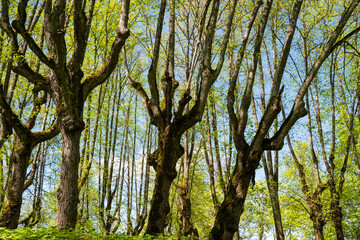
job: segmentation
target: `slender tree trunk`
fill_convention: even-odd
[[[214,92],[213,88],[212,86],[212,91],[209,98],[209,102],[208,106],[211,114],[211,127],[212,125],[214,143],[216,160],[217,168],[218,181],[219,181],[221,189],[223,194],[225,194],[226,188],[226,184],[224,180],[220,154],[220,150],[218,137],[217,122],[217,118],[215,105]]]
[[[130,157],[128,160],[128,184],[127,203],[128,207],[127,208],[127,234],[133,234],[133,227],[131,218],[132,208],[132,201],[134,193],[133,194],[134,178],[134,174],[136,179],[135,158],[136,149],[136,145],[137,127],[136,129],[137,123],[137,110],[136,112],[137,106],[137,96],[136,94],[135,101],[134,122],[133,142],[132,151],[131,164],[130,161]],[[130,170],[131,168],[131,173],[129,172]]]
[[[274,185],[279,183],[268,182],[268,187],[270,195],[272,206],[273,215],[275,228],[276,232],[276,236],[277,240],[284,240],[284,234],[282,224],[282,219],[281,214],[279,201],[278,190]]]
[[[190,144],[188,138],[188,134],[186,131],[184,142],[185,150],[184,148],[183,171],[183,179],[182,184],[179,188],[179,192],[178,196],[179,202],[179,206],[180,222],[179,220],[181,235],[184,236],[190,236],[194,238],[198,238],[198,231],[193,225],[191,221],[191,200],[190,177],[190,166],[194,147],[195,131],[192,135]],[[189,148],[190,145],[190,150]]]
[[[22,197],[24,185],[26,178],[26,172],[30,158],[31,153],[32,149],[31,143],[27,142],[26,144],[22,143],[19,138],[15,135],[15,144],[14,151],[12,155],[13,169],[13,173],[12,178],[10,182],[9,189],[6,202],[1,212],[0,226],[10,229],[16,229],[18,226],[22,201]]]
[[[207,128],[205,125],[206,137],[206,145],[205,143],[204,136],[202,136],[203,148],[204,146],[205,154],[205,159],[208,170],[209,178],[209,184],[211,192],[212,199],[214,207],[215,213],[215,215],[218,211],[220,204],[219,200],[217,196],[215,184],[214,164],[214,160],[211,141],[209,119],[208,113],[207,110],[205,114],[206,120],[205,124],[206,122]]]
[[[276,234],[276,240],[285,240],[284,236],[280,206],[278,194],[279,181],[278,180],[278,153],[276,150],[274,156],[274,162],[271,151],[267,151],[262,157],[263,166],[266,178],[267,187],[270,195],[272,209],[275,228]],[[266,108],[265,93],[264,77],[261,56],[260,58],[259,63],[259,67],[261,90],[261,104],[264,112]],[[258,118],[256,112],[254,96],[252,94],[251,99],[255,124],[258,128]],[[274,122],[274,132],[278,131],[277,124],[277,117]],[[268,70],[271,71],[271,68]]]
[[[141,176],[140,197],[141,200],[141,190],[143,187],[143,199],[140,203],[139,208],[142,208],[136,224],[133,231],[134,235],[138,235],[140,233],[144,226],[147,215],[148,199],[149,185],[150,167],[148,161],[145,162],[145,157],[143,157],[142,162],[142,170],[145,166],[145,174],[144,178],[142,177]],[[146,154],[152,152],[151,151],[152,137],[152,129],[150,123],[148,123],[147,129],[147,133],[146,135],[147,137],[144,143],[143,150],[143,156],[148,155]],[[142,174],[143,176],[143,171]]]

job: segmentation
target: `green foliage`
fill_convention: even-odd
[[[249,190],[246,202],[245,201],[244,212],[241,217],[240,224],[240,235],[246,239],[254,239],[257,235],[260,239],[260,236],[266,237],[267,234],[271,233],[272,229],[272,224],[273,220],[272,216],[270,198],[267,191],[266,183],[260,180],[251,188]]]

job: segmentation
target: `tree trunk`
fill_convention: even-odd
[[[214,211],[216,215],[217,214],[220,204],[219,200],[217,196],[215,184],[216,183],[214,171],[214,160],[211,142],[211,133],[209,127],[210,127],[208,115],[206,112],[206,121],[205,123],[207,126],[205,130],[206,132],[206,144],[204,138],[204,136],[202,136],[203,147],[205,152],[205,161],[207,166],[209,177],[209,184],[211,192],[212,199],[214,207]]]
[[[57,215],[56,224],[58,229],[65,228],[63,227],[75,228],[77,219],[78,188],[78,172],[80,157],[80,141],[81,133],[85,125],[80,117],[78,121],[64,122],[60,122],[60,130],[62,137],[62,162],[60,174],[60,184],[57,193],[57,198],[58,202],[57,207]]]
[[[180,217],[180,221],[181,235],[184,236],[191,236],[193,240],[193,238],[198,239],[198,232],[191,222],[191,207],[190,190],[188,187],[184,187],[179,190],[179,201]]]
[[[310,216],[311,221],[313,222],[314,234],[316,240],[324,240],[323,229],[326,223],[326,222],[323,216],[322,206],[319,191],[315,191],[315,193],[310,196],[306,196],[309,208]],[[303,193],[305,189],[303,186]]]
[[[313,223],[314,232],[315,238],[317,240],[324,240],[323,229],[323,228],[325,224],[319,219],[312,219]]]
[[[190,177],[190,166],[192,158],[194,146],[195,136],[195,132],[193,133],[191,138],[190,149],[189,148],[188,134],[186,131],[184,141],[185,150],[184,148],[183,171],[183,179],[182,184],[179,188],[178,201],[179,199],[179,214],[180,216],[179,221],[181,236],[190,236],[193,238],[198,239],[199,237],[197,229],[193,225],[191,221],[191,200]]]
[[[232,239],[235,233],[238,229],[240,217],[244,210],[244,204],[246,197],[249,185],[255,173],[255,171],[259,163],[261,154],[258,154],[259,157],[251,157],[249,151],[244,152],[238,151],[237,158],[237,164],[233,174],[223,201],[216,216],[215,222],[208,239],[215,240],[223,240]]]
[[[180,137],[169,125],[164,131],[159,133],[159,139],[158,148],[148,159],[150,165],[154,167],[156,171],[156,174],[152,199],[149,214],[148,225],[145,234],[156,235],[162,234],[166,226],[166,219],[170,209],[169,200],[169,192],[171,185],[177,174],[175,167],[178,160],[182,155],[184,151],[183,147],[180,144]]]
[[[330,207],[331,213],[331,218],[334,224],[335,232],[336,230],[336,235],[338,240],[343,240],[344,238],[344,236],[342,224],[342,210],[340,206],[340,198],[337,194],[333,194],[331,201]]]
[[[6,202],[1,212],[0,227],[4,227],[10,229],[16,229],[18,226],[22,201],[22,197],[26,176],[26,172],[32,151],[32,147],[30,143],[23,144],[16,135],[15,140],[15,144],[14,151],[12,155],[13,167],[13,173],[12,178],[10,184]]]
[[[274,184],[277,184],[278,186],[278,182],[274,183],[275,182],[267,182],[270,195],[272,208],[275,228],[276,232],[276,239],[279,240],[284,240],[284,234],[282,224],[282,220],[280,206],[279,202],[278,191],[277,187],[274,186]]]

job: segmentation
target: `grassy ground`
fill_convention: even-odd
[[[27,228],[22,228],[14,230],[8,230],[0,227],[0,238],[5,240],[9,239],[14,240],[32,240],[45,239],[58,240],[62,239],[77,240],[84,240],[101,239],[108,240],[112,239],[121,240],[174,240],[179,238],[172,236],[171,237],[165,236],[160,236],[156,237],[150,236],[131,236],[119,234],[113,235],[104,236],[97,232],[93,231],[84,230],[78,229],[72,231],[66,230],[59,231],[54,228],[31,229]],[[188,237],[183,239],[189,239]]]

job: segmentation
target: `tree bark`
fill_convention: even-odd
[[[150,165],[156,169],[156,174],[154,186],[154,190],[149,213],[149,221],[147,226],[146,233],[152,235],[156,235],[163,232],[166,226],[166,219],[170,209],[169,200],[169,193],[170,187],[177,174],[175,167],[178,160],[184,152],[183,148],[180,144],[180,137],[177,131],[168,126],[164,131],[159,133],[159,139],[158,148],[148,159]]]
[[[315,239],[318,240],[324,240],[323,229],[326,223],[323,218],[320,215],[322,211],[321,209],[321,205],[316,203],[315,201],[310,204],[310,219],[312,220],[313,224]]]
[[[71,228],[75,228],[77,219],[77,205],[79,197],[78,182],[78,172],[80,157],[80,143],[81,133],[84,127],[84,124],[80,116],[76,123],[72,121],[70,129],[65,122],[60,122],[60,130],[62,137],[62,161],[60,175],[60,182],[59,187],[56,194],[58,202],[57,207],[57,213],[56,224],[59,229],[66,227]]]
[[[255,171],[260,161],[261,154],[251,151],[248,148],[245,152],[238,151],[237,156],[237,162],[229,184],[228,189],[225,195],[225,198],[220,207],[218,212],[212,229],[210,233],[209,239],[213,240],[222,239],[232,239],[235,233],[238,229],[240,217],[244,210],[244,205],[249,185],[255,173]]]
[[[9,191],[7,195],[7,199],[1,213],[0,223],[0,227],[4,227],[10,229],[16,229],[18,226],[18,224],[22,202],[22,196],[25,182],[26,178],[26,173],[32,150],[31,142],[27,142],[24,144],[15,134],[15,146],[14,151],[12,155],[13,169],[12,178],[9,187]]]
[[[331,194],[333,195],[331,199],[330,207],[331,211],[331,218],[334,224],[335,232],[336,232],[337,240],[341,240],[345,239],[344,237],[342,219],[343,215],[342,214],[342,209],[340,205],[340,196],[337,194]]]
[[[190,166],[192,158],[194,148],[195,132],[191,135],[190,150],[189,148],[188,133],[185,133],[184,145],[185,147],[184,151],[183,168],[183,179],[182,184],[179,188],[178,198],[179,200],[179,210],[180,220],[179,222],[181,234],[183,236],[190,236],[193,238],[197,238],[199,237],[197,229],[194,226],[191,220],[191,200],[190,177]]]

